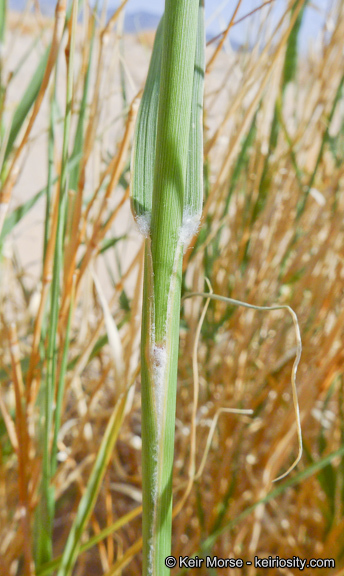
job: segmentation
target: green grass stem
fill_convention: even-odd
[[[51,560],[52,554],[52,525],[54,513],[54,490],[50,480],[56,465],[52,462],[51,443],[51,436],[53,421],[53,404],[55,393],[55,383],[58,351],[57,342],[57,333],[60,291],[60,277],[63,266],[63,252],[66,211],[68,152],[72,108],[75,41],[78,7],[78,0],[74,0],[73,6],[69,50],[66,95],[66,110],[64,124],[61,171],[59,185],[59,207],[51,295],[50,322],[49,321],[47,356],[47,370],[44,391],[44,428],[41,497],[36,516],[36,561],[38,566]]]
[[[204,40],[203,9],[198,0],[167,0],[163,22],[159,28],[138,120],[133,157],[132,207],[140,228],[146,237],[141,355],[142,369],[142,455],[143,481],[143,574],[161,576],[170,574],[164,560],[171,552],[172,496],[172,480],[179,330],[180,303],[183,250],[199,226],[202,202],[203,145],[202,124],[204,62]],[[140,184],[139,171],[147,176]],[[148,150],[146,137],[151,144]]]

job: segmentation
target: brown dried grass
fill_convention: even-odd
[[[288,86],[281,108],[278,140],[273,154],[269,155],[269,140],[275,102],[281,100],[281,81],[290,12],[284,16],[284,32],[275,31],[263,52],[218,54],[206,79],[206,162],[208,166],[205,230],[185,256],[185,285],[188,291],[202,291],[207,277],[215,293],[258,305],[289,304],[298,315],[304,348],[298,375],[298,388],[305,452],[299,470],[343,445],[343,340],[344,214],[342,137],[343,109],[338,105],[329,127],[341,161],[336,162],[327,141],[314,178],[314,173],[343,69],[344,7],[338,2],[333,30],[323,50],[300,57],[296,82]],[[192,356],[195,335],[203,304],[197,298],[184,304],[182,319],[174,478],[176,507],[188,482],[191,427],[196,424],[196,469],[202,460],[211,422],[221,407],[253,408],[255,417],[221,414],[202,476],[194,484],[173,525],[173,555],[191,555],[200,550],[204,539],[272,491],[272,481],[290,464],[298,449],[290,383],[290,375],[295,349],[293,325],[284,311],[263,313],[210,302],[198,345],[199,399],[194,419]],[[61,427],[58,444],[60,462],[54,479],[57,503],[54,530],[54,555],[61,553],[103,435],[120,390],[134,377],[138,366],[142,270],[142,251],[139,243],[126,246],[123,240],[116,255],[126,254],[110,289],[108,276],[102,275],[110,295],[109,306],[119,331],[124,372],[123,381],[118,375],[111,346],[104,342],[94,353],[94,346],[105,333],[103,312],[90,273],[90,267],[104,259],[99,250],[105,236],[115,234],[128,203],[126,192],[117,183],[128,153],[132,116],[116,124],[118,149],[113,150],[114,160],[106,160],[107,140],[100,155],[94,140],[104,129],[102,110],[113,87],[99,94],[111,68],[108,51],[116,45],[116,37],[99,34],[98,65],[85,138],[83,177],[78,191],[83,194],[91,177],[96,195],[86,209],[80,204],[73,225],[59,322],[60,348],[64,338],[73,277],[78,256],[85,255],[78,277]],[[0,446],[0,564],[5,574],[22,574],[21,562],[27,525],[20,520],[23,500],[31,515],[37,505],[41,456],[38,448],[36,399],[45,369],[37,366],[38,339],[32,341],[34,320],[26,308],[34,292],[25,292],[25,269],[20,279],[14,260],[6,258],[3,267],[1,345],[2,374],[0,404],[4,424]],[[343,462],[337,461],[279,496],[221,534],[208,554],[252,560],[254,556],[336,557],[336,570],[321,573],[339,574],[343,566]],[[140,505],[140,382],[136,377],[136,384],[84,541]],[[138,515],[89,551],[81,553],[75,574],[140,574],[141,519]],[[32,359],[29,374],[20,375],[13,329],[11,346],[6,329],[15,318],[21,359]],[[267,197],[260,211],[254,213],[265,168],[267,172]],[[20,416],[20,394],[27,380],[32,386],[25,415]],[[244,155],[243,140],[254,120],[254,135]],[[314,179],[302,215],[297,216],[298,205]],[[109,174],[107,191],[100,196],[101,184]],[[238,174],[235,169],[241,153],[243,164]],[[108,205],[114,193],[118,209]],[[88,158],[92,158],[96,169],[90,172]],[[235,176],[228,209],[225,204]],[[252,567],[245,572],[250,576],[259,573]],[[27,494],[23,483],[27,473]],[[129,298],[128,310],[123,294]],[[233,569],[221,573],[237,574]],[[24,435],[25,454],[21,449]]]

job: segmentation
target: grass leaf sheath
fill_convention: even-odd
[[[137,126],[133,157],[132,208],[140,229],[146,237],[143,312],[141,349],[142,377],[143,557],[143,574],[148,575],[162,575],[170,573],[164,559],[171,553],[172,479],[179,331],[180,301],[183,249],[199,226],[202,198],[202,114],[204,55],[203,9],[198,0],[167,0],[163,20],[158,31]],[[145,173],[144,180],[138,176]]]

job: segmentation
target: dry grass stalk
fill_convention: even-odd
[[[296,76],[283,88],[284,53],[296,14],[286,13],[263,51],[218,53],[206,80],[206,120],[205,193],[208,213],[193,249],[185,252],[183,285],[187,291],[202,292],[206,276],[217,294],[259,305],[277,302],[291,306],[298,314],[304,346],[298,386],[305,454],[295,475],[305,473],[343,445],[343,296],[343,175],[342,154],[343,128],[342,91],[344,6],[337,1],[332,11],[333,27],[327,30],[327,42],[319,52],[299,53]],[[200,302],[193,301],[182,308],[173,489],[175,497],[172,554],[193,555],[206,543],[211,554],[238,556],[244,549],[247,561],[267,551],[274,556],[336,557],[338,575],[342,570],[340,535],[343,530],[343,468],[339,455],[267,501],[273,479],[287,469],[297,454],[297,435],[290,391],[290,373],[295,352],[293,324],[277,311],[266,316],[211,301],[204,319]],[[85,491],[107,423],[121,388],[136,379],[121,420],[114,454],[85,529],[76,570],[110,576],[122,571],[131,576],[141,572],[141,508],[136,502],[141,489],[140,384],[137,374],[142,245],[131,243],[131,231],[122,230],[128,207],[126,166],[131,138],[122,152],[113,145],[123,143],[128,125],[127,107],[104,119],[102,101],[108,102],[114,86],[108,72],[119,64],[116,35],[104,21],[96,29],[92,71],[94,83],[88,95],[74,210],[65,247],[59,307],[58,373],[61,369],[73,274],[86,254],[90,265],[84,267],[71,323],[61,425],[57,441],[58,466],[52,482],[55,489],[56,511],[53,536],[55,568],[60,560],[79,502]],[[12,346],[2,321],[0,414],[0,564],[6,574],[20,574],[31,569],[27,517],[33,517],[39,501],[40,461],[37,420],[41,409],[39,402],[46,363],[46,342],[49,325],[49,284],[55,229],[58,182],[51,200],[45,261],[41,261],[42,288],[30,288],[30,269],[17,264],[8,241],[19,228],[2,240],[1,318],[10,305],[19,335],[12,334]],[[120,336],[124,362],[124,378],[118,381],[99,298],[88,270],[94,264]],[[92,34],[85,15],[85,42],[79,43],[72,114],[72,139],[78,118]],[[14,200],[20,192],[19,177],[29,144],[35,147],[31,131],[16,166],[6,176]],[[254,417],[217,416],[232,406],[254,410]],[[60,120],[56,122],[56,174],[60,174]],[[276,105],[277,137],[273,149],[270,140]],[[296,220],[299,201],[310,187],[304,209]],[[104,241],[124,237],[106,251]],[[2,118],[7,122],[9,101],[4,101]],[[127,83],[128,103],[136,97]],[[50,573],[46,564],[37,575]],[[134,70],[122,52],[128,70]],[[8,226],[9,211],[3,230]]]

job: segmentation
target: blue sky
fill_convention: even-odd
[[[301,36],[304,47],[312,37],[313,40],[319,33],[322,27],[324,20],[324,16],[330,4],[330,0],[313,0],[307,8],[303,24],[303,28]],[[209,31],[219,32],[229,20],[232,14],[236,1],[232,0],[205,0],[206,14],[206,18],[209,23]],[[164,0],[129,0],[127,7],[127,12],[135,12],[141,10],[158,13],[162,13],[164,6]],[[253,9],[263,4],[266,0],[243,0],[238,14],[238,18],[248,13]],[[231,34],[233,39],[238,41],[242,40],[242,36],[248,28],[244,25],[232,30]],[[274,0],[274,9],[277,18],[281,14],[286,5],[286,0]],[[114,0],[110,5],[117,6],[119,2]]]
[[[325,15],[332,3],[344,0],[309,0],[309,5],[306,10],[305,16],[303,20],[302,30],[299,38],[302,52],[306,49],[310,41],[314,41],[323,27]],[[205,0],[207,31],[209,35],[217,34],[225,28],[231,17],[238,0]],[[261,10],[231,30],[230,35],[230,39],[236,44],[240,45],[244,43],[255,44],[255,37],[252,38],[252,28],[258,30],[253,24],[257,24],[264,12],[270,10],[268,5],[262,10]],[[126,6],[127,13],[134,13],[139,11],[143,11],[158,14],[162,14],[164,8],[165,0],[129,0]],[[266,2],[268,0],[243,0],[236,18],[240,18]],[[275,21],[281,16],[287,4],[287,0],[274,0],[271,5],[274,11]],[[27,0],[9,0],[10,6],[17,9],[22,10]],[[108,6],[112,11],[120,5],[120,0],[108,0]],[[42,5],[53,7],[57,0],[40,0]],[[91,4],[95,1],[91,0]]]

